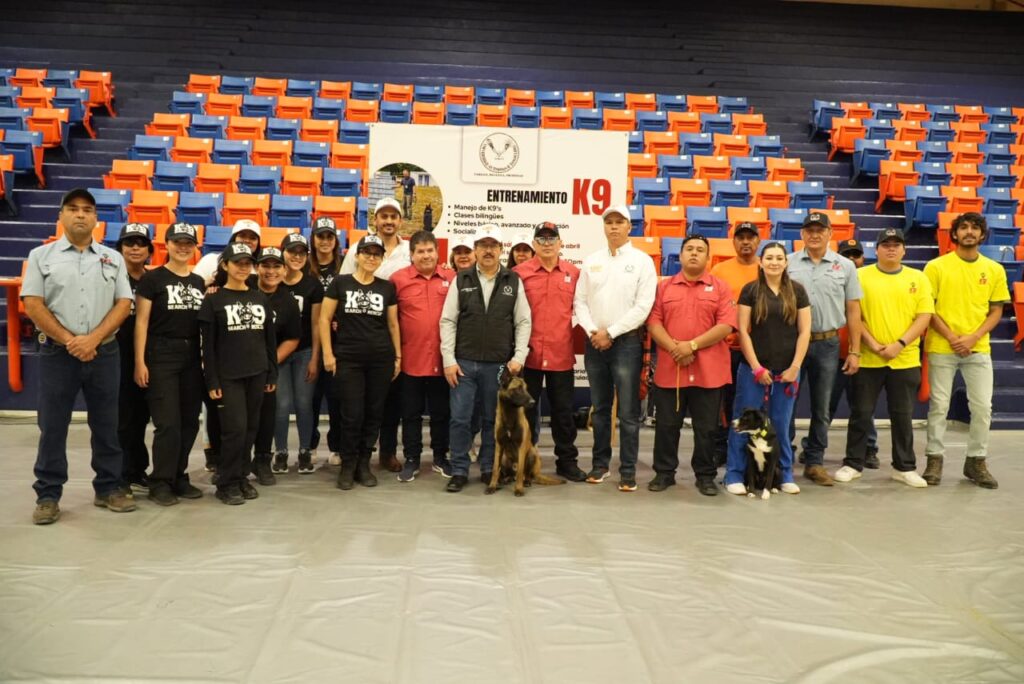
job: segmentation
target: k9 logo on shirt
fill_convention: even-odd
[[[168,310],[198,310],[202,303],[204,297],[204,293],[196,288],[188,284],[179,283],[166,286],[168,300],[167,305]]]
[[[361,290],[355,291],[346,291],[346,299],[344,309],[346,313],[378,316],[382,315],[384,308],[384,298],[381,294],[375,293],[368,293]]]
[[[229,331],[252,330],[262,330],[266,319],[265,307],[260,304],[247,303],[232,304],[224,306],[227,319],[227,327]]]

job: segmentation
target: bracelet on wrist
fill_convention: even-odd
[[[852,356],[860,357],[861,355],[861,353],[859,352],[851,351],[847,353],[849,354],[847,355]]]

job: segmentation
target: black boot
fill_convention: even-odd
[[[276,484],[276,478],[271,468],[272,453],[256,453],[253,461],[252,472],[260,486],[270,486]]]
[[[373,487],[377,485],[377,480],[371,471],[370,465],[371,453],[361,454],[356,465],[355,480],[364,486],[369,487]]]
[[[350,455],[346,456],[342,456],[342,460],[340,470],[337,479],[337,488],[344,490],[349,490],[353,488],[354,484],[354,478],[357,462],[357,457]]]

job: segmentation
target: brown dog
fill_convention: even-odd
[[[490,483],[486,490],[486,494],[493,494],[500,484],[515,480],[515,496],[525,495],[524,487],[536,483],[544,485],[564,484],[564,480],[541,475],[541,461],[531,439],[531,432],[524,409],[533,406],[535,402],[528,392],[523,378],[513,376],[504,368],[500,377],[495,427],[496,447],[496,460]]]

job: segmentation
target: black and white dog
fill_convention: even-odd
[[[747,457],[744,481],[748,497],[755,497],[754,491],[758,489],[762,490],[761,498],[767,500],[772,492],[777,493],[782,485],[779,465],[781,456],[780,446],[774,429],[767,413],[762,410],[750,408],[743,410],[739,417],[732,422],[736,432],[747,436]]]

